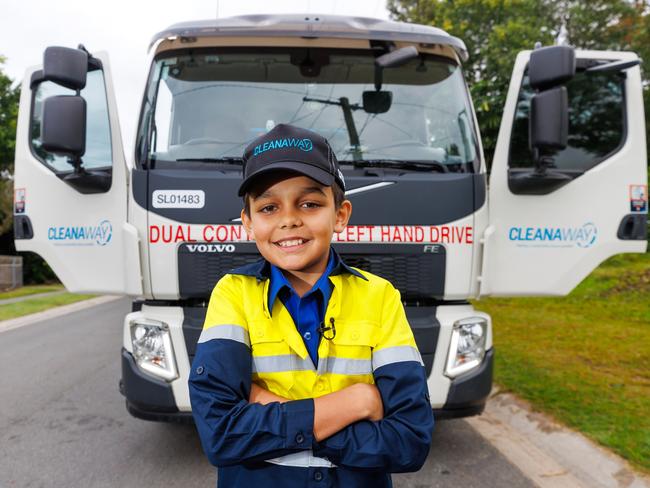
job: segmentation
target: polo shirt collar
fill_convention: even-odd
[[[253,263],[248,264],[232,270],[227,274],[248,276],[252,276],[257,278],[260,281],[271,279],[271,264],[263,258]],[[331,247],[330,249],[331,257],[334,261],[334,266],[329,276],[332,276],[344,274],[350,274],[362,279],[368,281],[366,277],[358,271],[350,267],[342,260],[337,252]]]
[[[279,267],[271,265],[271,275],[269,289],[268,309],[271,311],[279,293],[285,288],[295,293],[290,283]],[[331,291],[329,277],[335,266],[338,257],[331,251],[328,258],[328,263],[324,272],[314,285],[305,296],[317,291],[320,291],[325,302],[328,301]]]

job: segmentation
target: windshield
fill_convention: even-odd
[[[402,66],[376,71],[374,52],[324,49],[242,49],[195,51],[155,60],[148,86],[138,140],[140,162],[151,167],[174,167],[193,162],[226,162],[238,164],[245,147],[254,139],[280,123],[289,123],[313,130],[328,139],[339,161],[375,164],[414,162],[452,172],[472,172],[477,156],[477,141],[466,87],[459,66],[445,58],[424,54]]]

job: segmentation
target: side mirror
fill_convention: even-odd
[[[554,167],[553,152],[567,147],[569,121],[567,88],[563,85],[575,76],[576,65],[574,48],[567,46],[553,46],[534,50],[531,54],[528,67],[529,84],[536,92],[530,100],[529,127],[529,145],[532,151],[535,169],[520,171],[509,169],[508,176],[508,187],[514,194],[542,195],[553,192],[571,181],[571,176],[559,171],[550,170]]]
[[[566,147],[568,138],[568,99],[566,87],[560,86],[537,94],[532,97],[531,102],[529,125],[529,135],[531,148],[544,151],[545,150],[562,149]]]
[[[536,165],[538,174],[546,174],[546,166],[553,161],[544,153],[549,150],[562,149],[566,147],[568,138],[568,97],[565,85],[575,74],[576,67],[575,52],[571,46],[552,46],[534,50],[530,56],[528,70],[529,82],[531,86],[537,93],[532,97],[529,122],[529,142]]]
[[[562,85],[571,79],[575,75],[576,67],[575,52],[573,47],[567,46],[551,46],[534,50],[531,54],[528,68],[529,82],[531,87],[536,90],[543,90]]]
[[[80,164],[80,159],[85,152],[86,128],[86,101],[80,96],[63,95],[50,97],[44,100],[41,127],[41,133],[42,147],[47,151],[66,156]]]
[[[362,95],[363,108],[366,113],[373,114],[378,114],[385,113],[390,109],[392,102],[392,92],[388,91],[364,91]]]
[[[45,49],[43,61],[43,78],[73,90],[80,90],[84,88],[86,84],[89,58],[88,53],[82,50],[56,46],[52,46]]]

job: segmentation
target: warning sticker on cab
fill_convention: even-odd
[[[647,185],[630,185],[629,190],[630,206],[631,212],[644,213],[648,212],[648,189]]]

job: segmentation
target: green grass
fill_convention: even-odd
[[[494,343],[496,348],[495,383],[530,401],[534,407],[551,415],[618,453],[643,471],[650,472],[650,253],[615,256],[603,263],[567,297],[556,298],[485,299],[474,302],[475,307],[491,314],[493,321]]]
[[[0,292],[0,300],[20,297],[34,294],[50,292],[63,290],[64,289],[63,285],[57,284],[51,285],[37,285],[25,286],[15,289],[7,291]]]
[[[82,295],[67,293],[46,297],[36,298],[10,304],[5,304],[0,307],[0,321],[18,317],[25,315],[43,311],[57,306],[64,305],[92,298],[97,295]]]

